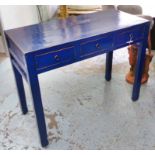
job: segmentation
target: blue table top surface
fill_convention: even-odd
[[[70,16],[69,18],[65,19],[54,19],[50,21],[38,24],[23,27],[9,30],[6,31],[6,33],[13,41],[23,53],[26,53],[43,49],[71,42],[82,39],[91,37],[121,29],[126,28],[148,22],[148,21],[139,17],[122,12],[115,10],[110,10],[108,11],[102,11],[90,14],[83,15],[77,16]]]

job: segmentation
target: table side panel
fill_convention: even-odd
[[[27,81],[27,75],[26,77],[27,73],[26,75],[27,70],[25,61],[25,57],[24,53],[21,52],[21,51],[8,36],[6,36],[8,47],[9,52],[10,56],[11,61],[12,59],[13,66],[14,64],[17,69],[25,78]]]

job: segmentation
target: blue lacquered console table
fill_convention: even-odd
[[[141,83],[140,83],[142,74],[147,44],[147,40],[150,23],[148,21],[141,18],[118,11],[112,10],[113,11],[99,12],[86,15],[68,17],[70,18],[62,20],[58,19],[55,19],[45,23],[22,27],[20,28],[9,30],[5,32],[9,50],[12,66],[14,73],[17,86],[18,93],[23,114],[26,114],[28,111],[26,103],[26,99],[24,90],[22,77],[24,77],[30,87],[35,111],[38,128],[41,142],[42,146],[48,146],[48,140],[46,128],[43,108],[39,84],[38,78],[38,74],[54,69],[93,57],[101,54],[106,53],[106,67],[105,78],[108,82],[111,78],[113,50],[129,45],[129,44],[138,43],[139,49],[137,64],[136,69],[135,81],[133,86],[132,97],[133,101],[137,100],[139,96],[140,88]]]

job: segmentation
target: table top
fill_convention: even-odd
[[[43,49],[59,45],[72,42],[86,38],[99,35],[99,34],[103,34],[114,31],[148,22],[148,21],[139,17],[115,10],[110,10],[106,11],[102,11],[90,14],[83,15],[77,16],[70,16],[69,18],[65,19],[54,19],[48,22],[32,25],[14,29],[8,30],[6,31],[6,35],[14,42],[23,53],[28,53],[33,51],[37,51]]]

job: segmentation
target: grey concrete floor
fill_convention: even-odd
[[[10,58],[0,57],[0,149],[151,149],[155,149],[155,61],[152,62],[150,69],[150,78],[147,84],[143,85],[141,89],[140,99],[136,102],[131,102],[131,96],[132,86],[125,82],[125,75],[128,71],[129,67],[128,62],[128,55],[126,49],[122,49],[114,52],[113,75],[111,82],[106,82],[104,78],[105,64],[105,55],[100,56],[55,70],[42,74],[39,76],[42,93],[42,96],[46,120],[49,139],[49,146],[46,148],[42,148],[40,145],[37,129],[34,111],[28,87],[26,83],[25,84],[29,113],[25,115],[21,115],[20,107],[13,75],[9,59]]]

